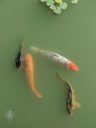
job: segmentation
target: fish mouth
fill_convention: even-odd
[[[73,71],[79,71],[79,67],[73,62],[71,62],[66,65],[68,69],[69,69]]]

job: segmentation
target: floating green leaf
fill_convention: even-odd
[[[65,10],[65,8],[66,10],[68,6],[66,2],[62,2],[60,5],[60,8]]]
[[[62,0],[55,0],[55,3],[59,3],[58,4],[62,3]]]
[[[60,14],[61,13],[61,9],[58,5],[57,7],[53,9],[53,12],[57,14]]]
[[[70,2],[73,4],[77,4],[78,2],[78,0],[71,0]]]
[[[50,9],[54,10],[52,9],[56,9],[55,5],[51,5],[50,8]]]
[[[46,0],[41,0],[41,2],[46,2]]]
[[[47,0],[46,3],[47,6],[52,6],[54,3],[54,1],[52,0]]]

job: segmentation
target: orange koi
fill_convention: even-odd
[[[28,83],[29,83],[30,87],[34,93],[38,98],[42,98],[42,95],[37,91],[34,81],[34,65],[32,55],[28,53],[28,55],[27,53],[24,57],[24,67],[27,79]]]

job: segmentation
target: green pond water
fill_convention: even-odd
[[[85,128],[96,128],[96,78],[96,15],[96,0],[79,0],[78,5],[74,6],[70,4],[67,10],[63,11],[61,15],[55,15],[49,11],[45,4],[40,3],[39,0],[0,0],[0,128]],[[43,99],[38,99],[32,92],[29,87],[27,83],[23,69],[19,70],[16,69],[14,59],[16,55],[21,42],[22,37],[24,40],[24,53],[32,52],[30,50],[30,46],[36,46],[45,49],[49,50],[54,51],[67,57],[75,61],[81,70],[77,72],[73,72],[66,69],[62,68],[41,56],[33,53],[34,62],[35,78],[35,82],[37,87],[43,95]],[[70,116],[66,111],[66,96],[65,98],[66,91],[61,82],[56,78],[56,72],[58,72],[71,83],[75,91],[77,101],[81,103],[82,107],[76,110],[73,115]]]

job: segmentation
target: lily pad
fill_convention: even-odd
[[[54,3],[54,1],[52,0],[47,0],[46,3],[47,6],[52,6]]]
[[[51,9],[53,10],[56,9],[55,5],[51,5],[50,8]]]
[[[71,0],[70,2],[73,4],[77,4],[78,2],[78,0]]]
[[[66,10],[68,6],[66,2],[62,2],[60,5],[60,8],[65,10],[65,8]]]
[[[41,0],[41,2],[46,2],[46,0]]]
[[[61,9],[58,5],[57,7],[53,9],[53,12],[57,14],[60,14],[61,13]]]
[[[62,0],[55,0],[55,3],[59,3],[58,4],[62,3]]]

